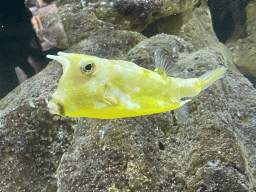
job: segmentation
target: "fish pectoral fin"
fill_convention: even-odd
[[[107,96],[105,95],[103,99],[104,103],[108,104],[109,105],[116,105],[117,104],[117,100],[112,96],[108,95]]]
[[[117,103],[117,101],[114,95],[110,93],[109,89],[111,86],[111,84],[107,83],[106,85],[105,83],[103,90],[104,88],[103,95],[103,102],[107,104],[108,105],[116,105]]]

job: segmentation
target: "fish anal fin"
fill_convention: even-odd
[[[189,112],[188,107],[186,104],[187,102],[191,101],[189,98],[188,100],[182,101],[180,107],[174,110],[174,114],[176,119],[178,123],[185,123],[187,120],[189,116]]]

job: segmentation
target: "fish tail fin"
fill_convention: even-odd
[[[228,68],[223,67],[219,67],[221,68],[218,68],[214,70],[209,71],[198,78],[199,81],[201,86],[201,90],[203,90],[207,88],[213,83],[222,77],[225,73],[227,69]]]

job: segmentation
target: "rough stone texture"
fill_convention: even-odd
[[[57,46],[61,48],[68,47],[85,39],[92,35],[98,34],[118,29],[132,30],[140,32],[149,24],[160,18],[165,17],[182,12],[192,7],[197,4],[198,0],[176,0],[172,1],[160,0],[114,0],[110,1],[100,0],[83,1],[79,0],[72,1],[68,0],[63,1],[61,0],[57,0],[56,4],[58,7],[58,14],[63,25],[68,38],[68,44],[61,42]],[[56,21],[58,17],[55,17]]]
[[[190,116],[186,124],[179,124],[171,112],[139,117],[110,120],[101,120],[85,118],[62,118],[49,113],[46,105],[58,82],[62,72],[61,65],[53,61],[47,68],[22,84],[0,101],[0,191],[119,191],[208,191],[231,192],[256,191],[256,103],[256,91],[247,79],[240,74],[229,70],[224,78],[215,83],[188,103]],[[187,19],[177,31],[179,37],[165,34],[161,34],[148,39],[137,32],[110,29],[115,25],[123,27],[120,23],[102,27],[94,11],[85,10],[81,11],[74,6],[69,14],[64,10],[77,1],[66,0],[56,2],[62,15],[67,14],[69,21],[62,20],[69,36],[71,44],[80,42],[66,51],[87,54],[113,59],[131,60],[143,67],[153,70],[153,57],[155,48],[162,48],[171,56],[174,67],[173,76],[185,78],[192,77],[197,77],[210,70],[224,65],[230,69],[234,70],[229,54],[220,47],[212,33],[208,20],[200,21],[210,17],[203,5],[193,12],[184,8],[188,14],[192,14],[191,20]],[[94,10],[98,9],[105,4],[94,7],[96,2],[91,1],[84,4]],[[81,15],[83,11],[90,14],[84,17]],[[188,1],[168,1],[175,3]],[[82,20],[88,16],[91,20]],[[162,14],[154,14],[160,18]],[[91,36],[85,41],[80,40]],[[81,7],[84,1],[79,1]]]
[[[55,62],[54,65],[50,65],[40,73],[26,81],[15,89],[0,101],[0,136],[1,140],[0,147],[0,191],[42,191],[49,192],[57,190],[56,170],[59,164],[61,157],[68,147],[73,138],[73,125],[76,124],[77,119],[67,118],[60,118],[56,116],[52,116],[49,112],[46,106],[51,95],[56,87],[62,72],[61,65]],[[144,38],[141,34],[135,32],[121,31],[117,31],[94,37],[84,41],[84,44],[74,46],[73,51],[78,52],[78,51],[89,54],[103,56],[115,56],[121,59],[123,55],[122,53],[127,52]]]
[[[228,72],[227,76],[210,87],[189,103],[190,113],[190,118],[186,125],[177,124],[171,113],[164,113],[140,117],[112,120],[100,120],[81,118],[75,128],[74,143],[67,153],[63,155],[58,171],[58,183],[59,191],[116,191],[120,190],[129,191],[148,190],[159,191],[253,191],[255,186],[255,165],[254,161],[255,155],[255,129],[256,122],[254,114],[256,110],[255,100],[256,92],[250,83],[239,73]],[[189,43],[174,36],[159,35],[141,42],[129,52],[139,54],[148,52],[148,55],[140,55],[144,59],[148,61],[152,58],[155,41],[161,48],[173,47],[177,46],[177,41],[181,44],[177,50],[177,55],[181,55],[181,58],[177,58],[181,72],[175,75],[179,77],[194,77],[200,75],[204,72],[225,64],[225,59],[217,49],[205,49],[188,54]],[[143,44],[152,49],[144,52],[140,51],[146,46],[138,46]],[[215,163],[219,166],[209,166],[210,163]],[[173,54],[173,50],[168,49],[169,53]],[[147,68],[152,68],[148,63]]]
[[[117,31],[113,31],[106,33],[104,33],[99,35],[95,35],[73,46],[72,47],[72,52],[77,53],[81,53],[95,56],[102,57],[109,59],[124,59],[124,58],[128,51],[129,51],[135,46],[143,40],[147,39],[147,38],[139,33],[135,32],[128,31],[116,30]]]
[[[256,58],[256,26],[256,16],[255,12],[256,8],[256,1],[252,1],[247,5],[246,10],[247,19],[246,24],[246,29],[247,37],[243,39],[240,39],[235,42],[229,42],[227,45],[232,51],[233,60],[234,62],[242,73],[251,76],[256,77],[256,62],[255,64]]]
[[[61,75],[61,66],[54,61],[44,70],[36,76],[26,81],[6,97],[0,101],[1,111],[0,115],[1,131],[1,159],[0,190],[5,191],[119,191],[222,191],[255,191],[256,166],[255,161],[256,121],[255,117],[256,109],[255,101],[256,91],[242,75],[229,71],[225,77],[212,85],[189,103],[190,118],[186,124],[178,124],[171,113],[162,113],[139,117],[111,120],[102,120],[83,118],[62,118],[49,114],[46,104]],[[179,77],[196,77],[207,71],[227,64],[224,55],[216,48],[209,48],[195,51],[191,44],[178,37],[162,34],[140,42],[144,38],[140,34],[117,31],[92,37],[71,48],[67,52],[87,53],[91,50],[90,55],[101,54],[102,57],[107,56],[113,49],[113,57],[117,59],[130,58],[137,62],[141,59],[139,64],[151,69],[154,48],[164,48],[169,55],[173,57],[173,61],[177,68],[175,75]],[[106,43],[106,37],[109,42],[113,42],[113,46],[105,48],[98,45]],[[122,42],[134,38],[136,43],[141,42],[133,48],[132,44]],[[115,47],[119,47],[121,53],[117,52]],[[114,41],[115,37],[121,41]],[[142,51],[147,47],[148,51]],[[125,51],[130,54],[125,55]]]
[[[192,8],[180,13],[176,14],[170,16],[160,20],[162,22],[157,22],[157,26],[159,34],[160,33],[165,33],[170,34],[177,35],[184,38],[187,41],[191,42],[198,50],[209,46],[214,46],[218,44],[218,40],[214,33],[211,21],[211,15],[208,7],[204,4],[199,7],[192,9]],[[202,3],[207,3],[203,1]]]
[[[193,9],[192,8],[177,14],[172,15],[168,17],[161,19],[157,22],[156,21],[156,26],[159,33],[164,33],[169,34],[176,35],[183,38],[194,46],[197,51],[203,48],[210,47],[217,47],[224,54],[228,64],[229,68],[234,71],[239,72],[234,65],[232,60],[232,56],[231,52],[227,47],[220,43],[214,33],[211,20],[211,15],[209,9],[206,4],[208,2],[205,0],[201,0],[201,6],[197,7]]]
[[[45,7],[41,8],[40,8],[32,12],[34,16],[32,19],[32,22],[34,26],[35,31],[38,37],[42,43],[42,47],[46,49],[50,47],[54,47],[65,48],[69,46],[69,40],[62,25],[61,21],[58,14],[58,10],[55,4],[52,4]]]
[[[154,52],[157,48],[161,47],[161,48],[166,50],[168,55],[170,55],[172,58],[173,63],[176,63],[178,59],[178,55],[180,58],[182,53],[185,56],[187,56],[195,50],[194,46],[191,43],[184,41],[185,40],[176,36],[172,36],[165,34],[160,34],[155,36],[154,36],[139,43],[132,49],[128,52],[127,57],[125,57],[125,60],[131,60],[135,63],[142,67],[147,68],[151,70],[155,70],[154,59]],[[177,72],[173,69],[173,73]],[[161,39],[160,41],[158,40]]]
[[[249,2],[253,0],[208,0],[207,3],[211,11],[211,13],[213,25],[214,30],[219,40],[223,43],[232,42],[245,37],[246,35],[245,29],[246,25],[246,15],[245,8]]]
[[[44,72],[37,75],[26,81],[5,97],[0,102],[0,136],[1,140],[0,149],[0,191],[42,191],[49,192],[57,190],[56,183],[56,178],[54,178],[54,174],[59,164],[60,159],[63,154],[68,148],[73,137],[71,128],[72,120],[66,118],[61,120],[57,117],[53,117],[47,110],[46,103],[53,89],[57,84],[56,74],[50,70],[45,69]],[[61,69],[56,70],[61,72]]]

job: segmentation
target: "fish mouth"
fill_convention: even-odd
[[[59,115],[60,116],[65,116],[65,112],[64,107],[62,103],[57,101],[58,100],[52,99],[51,99],[48,105],[48,106],[50,113]]]

